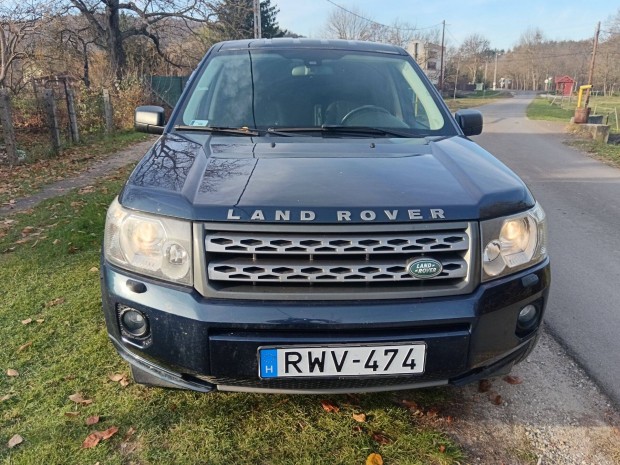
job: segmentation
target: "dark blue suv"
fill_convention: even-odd
[[[526,186],[512,171],[466,137],[482,132],[482,114],[466,109],[451,116],[440,96],[410,56],[400,47],[362,42],[280,39],[225,42],[212,47],[199,66],[166,124],[163,108],[151,106],[136,109],[136,128],[162,135],[135,169],[107,214],[101,269],[103,308],[111,342],[130,365],[136,382],[208,392],[214,390],[311,393],[390,390],[464,383],[507,372],[533,349],[538,337],[550,283],[545,214]]]

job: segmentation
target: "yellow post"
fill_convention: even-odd
[[[579,87],[578,99],[577,108],[581,107],[581,102],[584,90],[592,88],[592,85],[583,85]]]

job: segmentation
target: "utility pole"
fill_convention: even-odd
[[[495,53],[495,65],[494,70],[493,85],[493,89],[495,92],[496,88],[497,68],[498,60],[498,52],[496,48]]]
[[[587,84],[592,86],[594,68],[595,62],[596,54],[600,32],[600,27],[601,23],[598,21],[595,33],[594,40],[592,55]],[[591,88],[586,90],[585,108],[588,107]]]
[[[262,29],[261,24],[260,1],[261,0],[253,0],[254,25],[254,38],[259,39],[261,38],[261,33]]]
[[[442,23],[443,27],[442,32],[441,53],[440,66],[440,73],[439,88],[440,92],[443,92],[444,82],[444,52],[445,46],[444,42],[445,34],[445,20],[443,20]]]

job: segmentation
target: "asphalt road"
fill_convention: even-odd
[[[500,159],[523,178],[546,211],[549,223],[550,249],[552,264],[552,286],[550,300],[545,321],[549,329],[616,405],[620,408],[620,170],[606,165],[563,144],[562,124],[527,120],[525,110],[533,95],[529,94],[503,100],[480,108],[484,115],[485,123],[483,134],[472,138]]]

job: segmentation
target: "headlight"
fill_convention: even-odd
[[[482,260],[482,281],[486,281],[512,273],[539,263],[547,257],[547,229],[545,213],[540,205],[536,204],[531,210],[517,215],[485,221],[481,222],[482,244],[483,255]]]
[[[123,268],[142,274],[182,284],[192,285],[191,254],[191,226],[190,222],[163,217],[159,217],[124,209],[115,198],[107,212],[104,240],[104,256],[110,262]]]

